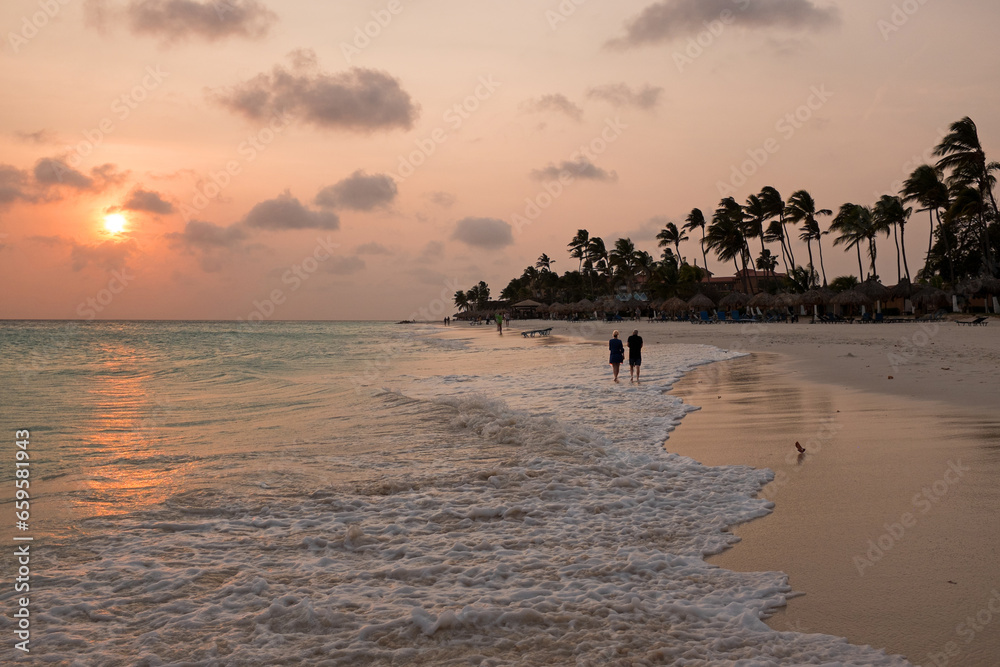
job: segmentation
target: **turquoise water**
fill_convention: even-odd
[[[489,328],[375,323],[265,323],[249,328],[213,322],[4,322],[0,324],[0,431],[31,430],[32,657],[64,665],[482,665],[731,664],[906,664],[900,660],[829,636],[774,632],[761,622],[791,591],[783,573],[735,573],[708,566],[703,559],[736,541],[724,528],[769,513],[771,504],[754,497],[771,473],[738,466],[709,468],[664,450],[663,441],[690,408],[667,391],[687,369],[735,355],[701,345],[660,346],[644,360],[643,385],[611,384],[605,347],[566,338],[524,339],[509,330],[502,338]],[[4,493],[0,541],[12,545],[12,494]],[[3,575],[16,570],[11,548],[0,552]],[[13,465],[0,467],[0,488],[12,490]],[[14,605],[13,586],[2,587],[0,605]],[[2,615],[0,633],[13,637],[14,620]]]

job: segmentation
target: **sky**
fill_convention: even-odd
[[[577,268],[566,246],[581,227],[611,244],[624,235],[657,257],[656,234],[667,220],[680,224],[695,206],[710,214],[724,195],[744,199],[769,184],[786,196],[806,188],[820,207],[836,210],[845,202],[872,204],[925,162],[950,123],[970,115],[990,159],[1000,159],[1000,6],[978,0],[411,0],[320,2],[261,0],[6,0],[0,7],[0,76],[5,94],[0,116],[0,318],[321,320],[439,318],[453,313],[452,294],[485,279],[495,294],[545,252],[559,272]],[[925,214],[916,212],[906,230],[910,267],[921,266],[929,228]],[[857,272],[857,261],[825,239],[827,277]],[[882,241],[878,270],[887,284],[897,279],[891,241]],[[697,243],[680,247],[689,261],[702,260]],[[732,269],[709,256],[709,269],[728,276]],[[795,257],[802,262],[806,246],[796,241]]]

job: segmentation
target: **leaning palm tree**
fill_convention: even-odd
[[[861,242],[866,239],[864,216],[864,207],[851,203],[847,203],[842,206],[832,222],[829,231],[839,233],[833,245],[845,245],[847,249],[856,248],[859,266],[859,274],[860,282],[864,282],[865,278],[860,249]]]
[[[588,259],[588,251],[590,239],[588,230],[584,229],[579,229],[576,234],[568,245],[570,249],[570,256],[579,260],[579,270],[582,274],[584,260]]]
[[[538,259],[535,264],[536,268],[543,272],[551,272],[551,265],[556,262],[550,258],[546,253],[543,253]]]
[[[461,311],[469,310],[470,304],[469,300],[465,291],[461,290],[457,290],[454,295],[454,305]]]
[[[986,219],[991,211],[993,219],[1000,219],[1000,214],[993,191],[996,181],[995,172],[1000,171],[1000,163],[988,163],[980,141],[975,123],[968,116],[950,125],[948,136],[944,137],[936,148],[934,154],[941,158],[937,164],[938,169],[951,169],[949,180],[952,187],[972,187],[977,190],[981,201],[979,223],[986,266],[986,270],[992,275],[994,269]]]
[[[616,241],[614,249],[609,254],[609,265],[615,269],[615,275],[625,281],[629,292],[633,292],[633,285],[632,281],[636,274],[638,268],[637,257],[637,252],[634,243],[628,238],[620,238]]]
[[[901,282],[905,271],[906,280],[910,283],[910,276],[905,253],[905,225],[913,209],[905,207],[901,198],[884,194],[877,202],[874,209],[875,216],[881,226],[892,227],[897,250],[897,282]],[[902,259],[902,270],[900,266],[900,255]],[[900,235],[896,238],[896,231]]]
[[[724,217],[739,233],[739,237],[743,245],[743,250],[740,254],[745,276],[744,286],[747,292],[752,292],[752,285],[749,280],[748,264],[751,260],[752,254],[749,248],[747,237],[749,231],[746,216],[742,206],[732,196],[721,200],[713,216],[713,223]]]
[[[765,239],[764,222],[767,218],[768,212],[760,198],[756,195],[750,195],[743,209],[745,215],[747,231],[747,236],[751,238],[758,238],[760,241],[762,255],[765,248]]]
[[[702,234],[701,247],[703,255],[704,268],[707,272],[707,253],[705,245],[705,235],[707,222],[702,211],[695,207],[689,214],[686,219],[686,224],[682,227],[686,231],[693,231],[700,229]]]
[[[759,194],[759,198],[766,212],[766,219],[777,218],[777,227],[769,226],[768,233],[781,241],[783,253],[787,253],[788,262],[794,270],[795,262],[790,240],[785,230],[785,217],[786,203],[776,189],[770,186],[765,186]]]
[[[930,228],[928,249],[925,262],[925,274],[932,252],[936,217],[940,226],[940,210],[949,208],[949,196],[948,187],[944,182],[938,169],[929,165],[922,165],[915,170],[905,182],[901,194],[906,202],[916,202],[929,212]]]
[[[740,274],[740,267],[736,260],[738,256],[742,262],[744,271],[744,289],[749,292],[746,273],[748,255],[742,229],[737,219],[727,214],[723,209],[718,209],[715,214],[706,236],[706,247],[715,252],[719,260],[725,262],[732,260],[736,269],[736,274]]]
[[[810,270],[814,270],[813,258],[811,248],[811,241],[819,239],[821,232],[816,217],[832,215],[832,211],[828,209],[817,210],[813,197],[805,190],[799,190],[792,194],[785,210],[786,217],[791,221],[803,224],[800,238],[806,241],[810,260]]]
[[[664,248],[670,245],[674,245],[677,258],[680,260],[681,256],[679,246],[681,242],[689,240],[689,237],[672,222],[668,222],[662,230],[657,235],[658,247]]]

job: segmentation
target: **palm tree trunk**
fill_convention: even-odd
[[[876,261],[877,251],[876,243],[873,236],[868,239],[869,243],[869,251],[871,263],[871,273],[869,277],[873,277],[877,276]]]
[[[861,254],[860,251],[860,242],[856,242],[854,245],[857,252],[857,256],[859,264],[859,277],[861,282],[864,282],[864,273]]]
[[[703,235],[701,244],[701,248],[703,253],[703,257],[704,267],[707,275],[708,270],[707,267],[707,252],[705,248],[705,226],[702,226]]]
[[[949,266],[950,280],[951,284],[955,285],[955,277],[953,253],[951,247],[950,241],[948,237],[948,229],[942,226],[939,212],[935,208],[935,213],[937,217],[938,228],[944,240],[945,244],[946,254]]]
[[[898,236],[897,232],[897,228],[898,224],[893,224],[893,234],[894,242],[896,247],[897,259],[897,283],[901,281],[902,275],[902,271],[900,259],[900,248]]]
[[[937,212],[937,208],[932,209],[928,208],[930,223],[930,229],[928,250],[926,254],[924,271],[925,275],[928,273],[928,268],[933,247],[933,237],[935,228],[934,221],[934,217]]]
[[[807,240],[807,247],[809,258],[809,272],[807,280],[808,286],[812,287],[814,267],[813,259],[811,251],[811,240]]]
[[[787,239],[787,243],[790,263],[793,270],[796,268],[795,258],[793,253],[791,243],[791,239],[787,235],[785,231],[785,224],[784,219],[783,214],[779,214],[779,219],[783,232],[783,236]]]
[[[817,242],[818,246],[822,277],[823,279],[823,287],[827,287],[827,281],[822,250],[821,239],[817,237]]]
[[[902,254],[902,258],[905,275],[907,279],[907,282],[911,282],[910,273],[908,267],[905,251],[905,224],[899,224],[900,243]]]

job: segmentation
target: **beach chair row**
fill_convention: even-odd
[[[754,323],[764,321],[778,321],[777,318],[765,320],[759,319],[753,316],[742,316],[738,310],[733,310],[727,314],[724,310],[717,311],[714,315],[709,315],[708,310],[701,310],[698,318],[690,320],[694,323],[699,324],[726,323]]]
[[[526,331],[521,332],[522,337],[534,337],[536,334],[540,336],[547,336],[551,333],[552,329],[551,327],[549,328],[541,329]]]

